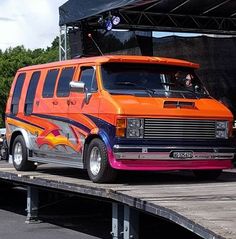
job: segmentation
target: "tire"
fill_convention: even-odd
[[[214,180],[218,178],[222,172],[222,170],[194,170],[193,172],[195,176],[196,177],[201,180]]]
[[[22,135],[18,135],[15,139],[13,143],[12,152],[13,165],[17,171],[29,171],[34,170],[38,167],[32,162],[28,161],[28,154],[26,145],[24,139]]]
[[[88,174],[91,180],[96,183],[107,183],[112,182],[115,180],[117,173],[110,165],[109,163],[107,151],[106,146],[103,141],[97,138],[91,141],[88,147],[87,153],[86,156],[86,165]]]

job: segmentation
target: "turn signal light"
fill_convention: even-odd
[[[125,137],[126,131],[126,120],[124,119],[117,119],[116,124],[116,137]]]

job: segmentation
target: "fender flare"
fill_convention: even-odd
[[[108,134],[103,130],[99,130],[98,135],[103,141],[105,144],[107,148],[107,150],[112,150],[111,141],[109,138]]]
[[[25,141],[26,145],[26,146],[30,151],[32,148],[32,146],[30,142],[30,137],[28,132],[24,129],[20,128],[16,128],[16,130],[15,128],[11,135],[9,153],[11,153],[12,147],[14,140],[17,136],[18,135],[22,135]]]

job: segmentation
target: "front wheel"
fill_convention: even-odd
[[[13,163],[14,166],[17,171],[26,171],[35,170],[37,166],[32,162],[28,161],[28,155],[27,148],[25,142],[25,141],[22,135],[18,135],[15,139],[13,143],[12,151]]]
[[[117,173],[116,172],[110,165],[109,163],[107,151],[106,146],[103,141],[97,138],[91,141],[88,147],[88,149],[86,157],[86,161],[87,171],[90,178],[93,182],[100,183],[106,183],[114,181]]]
[[[201,180],[214,180],[218,178],[222,172],[222,170],[194,170],[193,172],[196,177]]]

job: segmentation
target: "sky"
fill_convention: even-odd
[[[0,49],[4,51],[6,48],[13,47],[20,45],[24,45],[28,49],[45,48],[48,46],[50,46],[55,37],[59,35],[59,12],[58,8],[68,0],[0,0]]]

